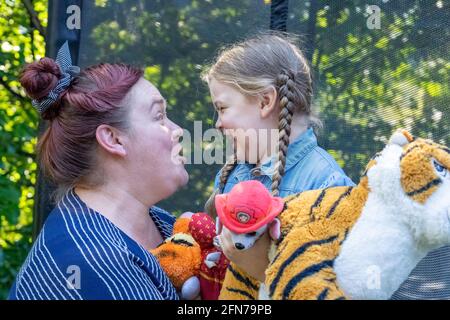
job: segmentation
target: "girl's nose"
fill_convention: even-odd
[[[222,124],[220,118],[218,118],[215,125],[216,129],[221,130],[222,128]]]

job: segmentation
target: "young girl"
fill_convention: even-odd
[[[292,40],[280,35],[272,34],[260,36],[235,44],[221,52],[214,64],[204,73],[203,78],[209,87],[214,106],[218,113],[216,127],[235,141],[235,153],[215,177],[215,192],[206,205],[206,210],[215,216],[213,200],[215,194],[229,192],[234,185],[244,180],[259,180],[275,195],[283,197],[307,190],[338,186],[349,186],[353,184],[336,162],[325,150],[318,146],[313,127],[321,124],[312,111],[312,83],[310,67],[301,51]],[[226,233],[221,235],[221,242],[225,255],[248,274],[261,281],[265,280],[264,271],[268,265],[267,252],[269,241],[267,236],[260,239],[251,249],[241,252],[233,247],[230,237]],[[278,140],[275,146],[271,145],[270,131],[278,132]],[[259,134],[243,136],[250,129],[256,129]],[[265,130],[269,138],[262,138]]]

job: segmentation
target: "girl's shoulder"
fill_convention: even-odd
[[[288,168],[283,177],[280,188],[282,195],[287,195],[305,191],[338,186],[354,186],[353,182],[345,173],[333,157],[326,151],[316,144],[305,156]]]

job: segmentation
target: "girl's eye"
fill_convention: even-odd
[[[225,111],[226,107],[220,106],[218,106],[217,109],[218,113],[223,113]]]

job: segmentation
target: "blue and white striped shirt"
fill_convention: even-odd
[[[179,299],[176,291],[154,256],[128,236],[105,217],[87,206],[71,189],[51,213],[19,272],[10,292],[9,299],[29,300],[70,299],[133,299],[164,300]],[[149,212],[163,238],[170,237],[175,217],[156,207],[152,207]]]

